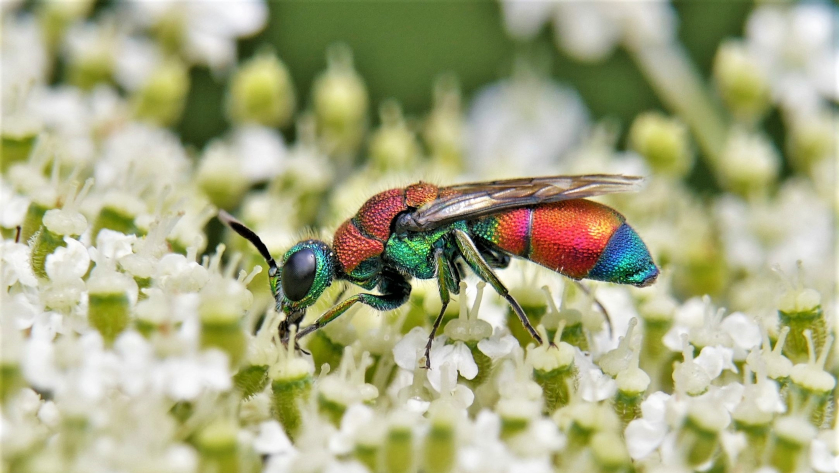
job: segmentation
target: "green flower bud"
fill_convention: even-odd
[[[537,418],[541,410],[541,403],[537,401],[521,398],[516,398],[506,399],[502,398],[496,405],[495,410],[501,419],[501,424],[500,439],[509,439],[526,431],[530,425],[533,419]]]
[[[130,318],[130,302],[128,292],[134,282],[130,277],[112,270],[104,270],[95,268],[88,283],[88,322],[99,331],[108,346],[112,345],[117,336],[128,326]]]
[[[809,362],[794,365],[790,374],[793,390],[801,405],[809,405],[811,409],[810,421],[819,429],[827,417],[831,394],[836,385],[836,378],[824,369],[827,357],[834,339],[833,335],[829,335],[818,359],[816,357],[811,331],[807,330],[804,334],[808,342]]]
[[[784,354],[794,362],[799,362],[807,359],[809,342],[804,334],[807,330],[811,331],[815,350],[820,351],[824,345],[828,332],[827,325],[821,303],[821,296],[818,291],[799,285],[791,288],[783,294],[779,302],[778,311],[781,325],[790,327],[790,331],[783,348]]]
[[[415,454],[413,446],[413,432],[412,427],[414,423],[414,418],[406,414],[397,413],[391,420],[389,427],[385,436],[383,448],[383,470],[390,473],[408,473],[415,471]]]
[[[724,187],[743,196],[765,193],[777,179],[780,169],[781,159],[771,142],[765,135],[750,133],[740,129],[735,129],[728,139],[723,149],[717,168],[719,180]]]
[[[213,142],[208,145],[202,157],[196,173],[195,179],[199,187],[215,206],[225,209],[232,209],[239,203],[250,185],[249,181],[242,171],[240,162],[226,145],[220,142]]]
[[[196,435],[195,445],[200,457],[200,471],[208,471],[239,473],[241,470],[238,440],[238,426],[234,422],[226,420],[216,420],[205,427]]]
[[[696,401],[691,404],[686,418],[679,433],[679,443],[685,450],[687,464],[695,467],[708,461],[715,455],[719,447],[719,434],[730,424],[730,417],[723,407],[703,401]]]
[[[233,383],[236,388],[242,395],[242,400],[248,400],[258,393],[262,392],[269,382],[267,365],[250,365],[241,368],[233,377]]]
[[[263,52],[241,65],[232,78],[229,86],[227,100],[227,112],[229,120],[235,123],[255,123],[271,127],[282,127],[290,123],[296,104],[294,89],[290,75],[285,65],[272,53]]]
[[[809,444],[816,435],[817,431],[806,419],[796,416],[785,416],[776,420],[772,430],[772,441],[769,448],[769,464],[781,473],[791,473],[802,471],[801,467],[807,463],[808,457]]]
[[[459,173],[462,167],[464,144],[464,121],[461,109],[461,96],[457,78],[452,75],[444,75],[436,81],[434,87],[434,106],[424,125],[423,132],[423,137],[431,152],[432,160],[454,174]]]
[[[694,156],[689,143],[689,133],[687,127],[679,121],[657,112],[647,112],[636,117],[629,131],[629,143],[634,150],[643,156],[654,172],[680,177],[688,173],[693,166]]]
[[[200,301],[198,310],[201,322],[200,343],[203,348],[213,347],[218,348],[226,352],[230,358],[231,367],[237,367],[244,357],[247,346],[247,338],[241,325],[243,313],[239,304],[234,301],[230,301],[230,294],[225,291],[212,293],[209,291],[205,291]]]
[[[382,123],[379,129],[375,130],[370,137],[369,154],[372,165],[377,169],[382,171],[408,169],[416,165],[420,152],[414,133],[407,127],[399,104],[394,100],[389,100],[381,105],[380,114]]]
[[[766,75],[756,60],[749,52],[744,44],[738,41],[729,41],[722,44],[716,54],[713,67],[714,78],[719,92],[728,108],[736,118],[746,123],[753,123],[758,121],[764,116],[770,105],[771,95],[770,85]]]
[[[319,132],[327,142],[327,148],[340,154],[356,151],[364,136],[369,105],[368,93],[363,80],[353,67],[352,53],[346,45],[338,44],[330,47],[327,54],[328,68],[316,78],[313,87],[313,104]]]
[[[592,437],[590,444],[593,457],[595,463],[601,472],[605,473],[622,472],[627,471],[631,468],[632,464],[626,445],[620,435],[610,432],[599,432]]]
[[[82,1],[47,1],[36,4],[36,15],[41,28],[45,46],[52,51],[56,51],[60,45],[66,31],[68,25],[87,16],[95,3],[91,0],[84,0]]]
[[[430,413],[430,427],[425,439],[424,449],[425,471],[432,473],[447,473],[453,471],[456,465],[458,445],[456,431],[456,421],[458,414],[450,404],[437,404],[435,409]]]
[[[105,203],[99,212],[94,223],[91,235],[94,241],[102,229],[108,229],[120,232],[128,235],[141,233],[134,221],[137,216],[146,210],[146,205],[137,197],[128,193],[114,192],[110,192],[106,194],[104,199]]]
[[[132,95],[131,101],[134,113],[138,119],[148,121],[160,126],[170,126],[178,122],[182,114],[189,88],[189,76],[187,66],[180,61],[172,59],[160,64],[151,74],[143,86]]]
[[[567,404],[570,400],[571,395],[569,386],[573,386],[577,373],[574,367],[574,349],[570,344],[560,341],[562,336],[565,323],[561,321],[552,343],[548,340],[548,335],[543,326],[539,326],[540,333],[543,338],[543,344],[534,348],[528,347],[527,361],[533,368],[533,379],[542,388],[545,402],[545,410],[549,413]]]
[[[566,426],[569,443],[568,447],[572,450],[584,447],[589,445],[594,435],[600,432],[615,433],[620,430],[620,421],[609,406],[586,402],[576,401],[576,402],[558,411],[554,416],[554,420],[567,416]]]
[[[809,172],[813,170],[814,165],[832,156],[835,150],[836,136],[833,117],[828,111],[812,115],[797,117],[791,121],[786,146],[793,165],[799,170]]]
[[[274,415],[283,426],[287,434],[292,438],[299,434],[302,426],[302,419],[301,406],[308,401],[313,381],[311,365],[305,360],[296,356],[294,343],[289,343],[287,347],[281,348],[279,352],[280,358],[278,362],[269,368],[273,395],[273,405]],[[296,327],[292,327],[288,340],[294,340],[296,335]]]
[[[365,383],[365,373],[372,363],[368,352],[364,352],[357,368],[351,347],[345,347],[340,367],[340,371],[332,375],[322,376],[317,385],[318,393],[318,404],[320,412],[326,417],[332,421],[334,425],[339,426],[344,413],[349,406],[358,402],[369,403],[375,400],[378,396],[378,390],[375,386]]]
[[[0,155],[2,155],[2,160],[0,160],[0,169],[4,174],[13,164],[26,161],[29,157],[35,145],[38,135],[37,129],[23,129],[19,131],[9,129],[4,125],[2,133],[2,141],[0,141]]]

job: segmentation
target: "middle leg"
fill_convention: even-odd
[[[534,339],[540,344],[542,343],[541,337],[529,321],[526,315],[518,302],[510,295],[508,290],[481,255],[471,238],[461,230],[457,229],[453,231],[457,245],[464,259],[473,271],[483,280],[490,284],[495,290],[500,295],[508,302],[524,326]]]

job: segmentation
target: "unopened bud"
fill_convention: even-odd
[[[677,120],[656,112],[648,112],[638,116],[633,123],[628,135],[631,147],[643,157],[655,172],[680,177],[686,174],[692,167],[694,158],[688,139],[689,134],[686,126]]]
[[[286,67],[273,53],[262,53],[243,64],[235,73],[230,83],[227,100],[227,110],[229,119],[236,123],[255,123],[271,127],[283,127],[289,123],[295,108],[296,100],[291,77]]]
[[[713,69],[714,78],[718,89],[728,109],[740,120],[746,123],[753,123],[761,119],[767,111],[770,104],[770,85],[764,72],[743,43],[736,41],[728,41],[720,46],[715,57]]]

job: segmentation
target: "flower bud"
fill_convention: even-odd
[[[808,343],[809,362],[797,364],[791,369],[790,378],[794,392],[802,405],[808,405],[812,408],[810,419],[814,426],[820,428],[827,416],[831,393],[836,385],[836,378],[824,369],[827,357],[834,339],[833,335],[829,335],[818,359],[816,357],[811,331],[807,330],[804,334]]]
[[[347,408],[352,405],[360,402],[365,403],[370,403],[378,397],[378,390],[375,386],[365,383],[365,373],[372,363],[369,353],[364,352],[357,368],[355,364],[352,348],[348,346],[344,348],[344,353],[338,372],[322,377],[317,383],[318,397],[318,404],[320,412],[337,426],[339,425]]]
[[[99,212],[94,222],[93,229],[91,235],[94,240],[102,229],[108,229],[120,232],[127,235],[134,234],[139,234],[140,232],[134,221],[137,216],[146,210],[146,205],[137,197],[127,193],[117,191],[113,191],[106,194],[103,200],[105,203]]]
[[[231,366],[235,369],[242,360],[245,354],[247,343],[247,339],[241,324],[245,309],[240,298],[246,297],[241,291],[248,292],[235,281],[222,281],[208,284],[202,292],[198,310],[201,322],[201,328],[200,339],[202,348],[215,347],[224,351],[230,356]]]
[[[681,177],[688,173],[692,167],[694,158],[689,142],[689,135],[687,127],[679,121],[665,116],[657,112],[646,112],[636,117],[629,131],[629,138],[630,146],[637,152],[642,155],[653,170],[657,173]]]
[[[784,354],[793,361],[802,361],[807,359],[808,349],[808,342],[804,334],[807,330],[811,331],[815,350],[821,350],[824,345],[828,331],[825,317],[823,312],[820,293],[814,289],[805,288],[801,284],[790,288],[782,295],[778,305],[778,312],[781,325],[790,327],[790,331],[784,346]]]
[[[279,351],[279,360],[269,368],[269,376],[271,380],[274,414],[285,430],[289,437],[293,438],[300,433],[302,422],[301,405],[308,400],[313,380],[312,373],[313,367],[309,362],[297,356],[295,347],[296,327],[292,326],[289,335],[289,342],[287,347],[282,347]]]
[[[215,206],[225,209],[232,209],[238,204],[251,184],[242,170],[241,164],[228,147],[219,141],[209,143],[202,156],[196,174],[195,179],[199,187]]]
[[[395,473],[408,473],[414,471],[415,457],[413,446],[414,441],[412,428],[415,420],[413,417],[405,413],[397,412],[391,419],[385,438],[383,448],[383,471]]]
[[[792,118],[786,146],[793,165],[798,171],[811,172],[816,164],[834,155],[836,139],[836,132],[834,126],[834,118],[828,111],[809,115]]]
[[[4,174],[13,164],[23,162],[27,160],[35,146],[38,135],[37,128],[14,130],[7,126],[3,126],[0,144],[0,154],[3,158],[0,162],[0,169]],[[5,116],[4,121],[9,120]]]
[[[73,193],[66,197],[64,205],[61,209],[46,210],[43,215],[42,225],[32,246],[31,259],[33,271],[39,278],[48,278],[45,264],[47,257],[51,254],[60,246],[66,246],[63,240],[64,236],[77,237],[87,229],[87,220],[78,210],[81,202],[89,191],[93,183],[93,179],[88,179],[83,187],[77,194]],[[37,206],[33,212],[33,219],[35,213],[39,212]]]
[[[380,107],[381,126],[371,134],[369,146],[369,154],[372,165],[377,169],[381,171],[409,169],[416,166],[420,152],[414,133],[407,127],[399,104],[394,100],[388,100]]]
[[[561,340],[565,323],[564,319],[560,323],[553,342],[549,341],[547,333],[542,325],[538,326],[540,333],[543,338],[543,344],[537,347],[528,349],[527,360],[533,367],[533,378],[543,389],[546,411],[551,412],[569,402],[570,398],[569,386],[574,384],[576,373],[574,366],[574,348]]]
[[[235,422],[224,420],[216,420],[205,427],[196,435],[195,444],[200,456],[200,471],[212,471],[237,473],[241,471],[238,438],[239,429]]]
[[[719,434],[730,424],[730,416],[722,406],[705,401],[693,401],[690,406],[686,417],[679,434],[679,445],[685,449],[687,464],[695,467],[709,461],[719,448]]]
[[[765,193],[776,180],[780,170],[781,160],[776,150],[769,139],[765,135],[750,133],[740,129],[735,129],[729,137],[721,154],[717,168],[720,181],[725,188],[747,197],[751,195]]]
[[[131,99],[134,115],[139,119],[161,126],[170,126],[177,123],[181,117],[189,88],[189,75],[186,65],[179,60],[174,59],[162,63],[150,74],[145,83],[133,95]]]
[[[478,343],[491,337],[493,332],[492,326],[488,322],[478,319],[478,314],[486,282],[480,281],[477,285],[476,297],[471,309],[467,308],[466,288],[466,282],[460,282],[460,312],[458,318],[447,323],[443,333],[454,342],[460,341],[466,344],[472,354],[474,360],[478,367],[478,373],[472,380],[468,380],[469,386],[473,388],[483,383],[489,375],[492,367],[492,360],[478,349]]]
[[[798,416],[785,416],[776,420],[772,430],[772,440],[769,450],[769,464],[780,473],[791,473],[802,471],[802,467],[808,460],[808,447],[818,431],[807,420]]]
[[[115,31],[110,27],[95,25],[91,23],[86,23],[71,27],[66,41],[69,46],[69,56],[67,62],[67,82],[84,90],[92,90],[98,83],[112,83],[115,67]]]
[[[424,125],[423,132],[423,137],[431,152],[433,161],[454,174],[460,173],[463,164],[464,144],[464,120],[461,110],[461,96],[456,77],[452,75],[446,75],[436,81],[434,87],[434,106]]]
[[[728,108],[736,118],[745,123],[753,123],[758,121],[764,116],[770,105],[771,95],[770,85],[768,79],[755,58],[749,52],[745,45],[738,41],[728,41],[721,45],[714,59],[713,72],[716,85],[719,92]]]
[[[457,460],[458,445],[457,439],[456,424],[459,414],[449,403],[435,405],[430,414],[430,428],[426,435],[424,446],[425,470],[430,473],[447,473],[454,470]]]
[[[95,3],[91,0],[84,0],[82,1],[49,1],[41,2],[36,5],[36,14],[42,31],[44,42],[48,49],[55,51],[59,46],[64,36],[67,26],[87,16]]]
[[[593,457],[596,464],[601,472],[606,473],[629,471],[632,464],[626,445],[620,435],[610,432],[599,432],[592,437],[590,444]]]
[[[672,375],[676,391],[685,393],[691,396],[697,396],[704,393],[710,385],[712,380],[705,370],[698,364],[694,360],[694,347],[688,343],[688,335],[684,334],[682,336],[683,352],[684,363],[677,363]]]
[[[339,153],[350,153],[355,151],[361,143],[365,131],[369,102],[367,89],[362,79],[353,66],[352,53],[346,45],[338,44],[330,47],[327,58],[328,68],[316,78],[313,87],[313,104],[319,132],[327,142],[327,149],[333,150]]]
[[[274,54],[263,52],[241,65],[232,78],[229,86],[227,98],[227,109],[228,119],[235,123],[254,123],[271,127],[283,127],[290,123],[296,104],[295,92],[290,75],[285,65]]]
[[[93,270],[87,284],[88,290],[88,322],[100,332],[106,345],[111,345],[119,334],[128,326],[130,319],[130,300],[129,293],[133,290],[135,296],[137,289],[136,284],[130,276],[117,272],[113,268],[101,267],[97,262],[97,267]]]

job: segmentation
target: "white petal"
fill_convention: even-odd
[[[666,414],[667,403],[670,399],[670,395],[661,391],[656,391],[648,396],[642,403],[641,406],[642,414],[643,418],[653,422],[664,423]]]
[[[399,367],[412,372],[417,366],[418,360],[422,356],[428,336],[425,330],[421,327],[414,327],[410,332],[403,337],[400,341],[396,343],[393,349],[394,360]],[[436,348],[440,343],[439,339],[437,339],[431,349]]]
[[[761,345],[761,337],[760,330],[756,322],[741,312],[735,312],[724,318],[720,324],[720,328],[728,333],[736,345],[740,348],[746,351]]]
[[[581,396],[583,400],[591,402],[598,402],[609,398],[613,396],[617,389],[617,384],[614,379],[606,375],[600,370],[596,369],[590,369],[580,373],[579,383]]]
[[[456,342],[454,345],[454,349],[451,355],[451,359],[453,363],[457,368],[461,376],[469,380],[474,379],[478,372],[478,368],[474,360],[472,353],[465,343],[461,342]]]
[[[661,444],[667,432],[666,427],[663,423],[654,423],[643,418],[631,421],[625,431],[625,435],[627,448],[631,457],[636,460],[642,459],[654,451]]]
[[[65,237],[64,240],[67,246],[58,248],[51,254],[46,257],[45,270],[52,281],[65,281],[80,278],[86,274],[89,268],[90,262],[90,257],[86,247],[81,243],[73,238]]]
[[[695,363],[701,366],[711,379],[718,377],[725,368],[737,373],[737,369],[733,362],[733,349],[716,346],[714,347],[704,347],[699,356],[694,359]]]
[[[488,339],[483,339],[477,343],[478,349],[492,360],[498,359],[511,353],[514,347],[518,345],[517,340],[512,335],[508,334],[496,338],[495,333],[494,336]],[[496,333],[500,333],[498,329],[496,329]]]
[[[814,469],[820,473],[831,473],[839,471],[839,456],[833,455],[829,446],[823,441],[817,438],[812,441],[810,447],[810,464]]]
[[[280,424],[275,420],[269,420],[261,423],[259,427],[259,433],[253,442],[253,447],[256,452],[269,455],[278,454],[289,451],[292,447],[291,442]]]

